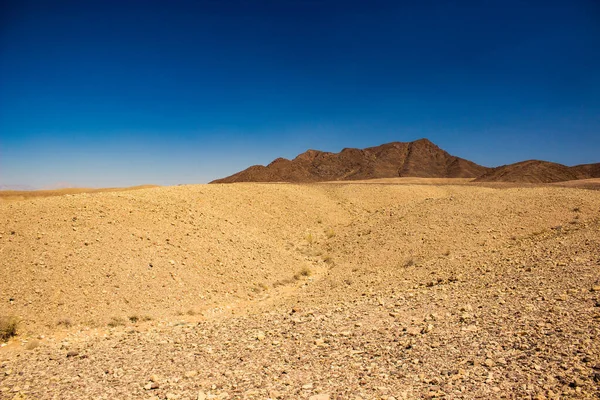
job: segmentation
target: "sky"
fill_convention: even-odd
[[[451,154],[491,167],[529,159],[541,159],[571,165],[600,162],[600,3],[596,0],[531,1],[523,0],[424,1],[230,0],[161,1],[145,0],[0,0],[0,183],[45,188],[61,185],[107,187],[152,184],[168,185],[205,182],[232,174],[253,164],[266,164],[278,157],[292,158],[309,148],[337,152],[346,147],[364,148],[394,141],[410,141],[426,137]]]

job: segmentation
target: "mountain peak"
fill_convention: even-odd
[[[423,138],[412,142],[393,142],[365,149],[345,148],[338,153],[324,152],[312,149],[300,154],[292,160],[278,158],[265,167],[255,166],[225,178],[211,182],[213,183],[250,182],[311,182],[367,179],[414,176],[419,177],[474,178],[481,175],[489,169],[449,154],[427,139]]]

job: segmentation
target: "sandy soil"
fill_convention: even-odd
[[[19,316],[20,333],[0,349],[0,399],[152,398],[167,399],[250,399],[551,398],[599,398],[600,389],[600,192],[566,187],[489,187],[467,184],[405,182],[401,184],[249,184],[164,187],[122,192],[88,193],[0,202],[0,315]]]
[[[555,183],[553,185],[561,186],[565,187],[580,188],[585,189],[600,190],[600,178],[592,178],[588,179],[581,179]]]
[[[50,190],[17,191],[13,190],[4,190],[0,191],[0,201],[11,201],[45,197],[60,196],[71,194],[93,193],[106,192],[112,192],[136,190],[141,189],[154,188],[159,186],[153,185],[141,185],[137,186],[120,188],[70,188]]]

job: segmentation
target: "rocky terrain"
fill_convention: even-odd
[[[376,183],[195,185],[116,192],[88,193],[0,202],[0,315],[20,318],[18,334],[0,347],[0,398],[19,399],[345,399],[481,398],[592,399],[600,397],[600,191],[545,185],[533,187],[488,187],[457,180],[410,179]]]

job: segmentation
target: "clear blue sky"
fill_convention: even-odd
[[[569,164],[600,162],[600,3],[596,0],[528,1],[524,0],[422,1],[341,1],[291,0],[250,1],[0,0],[0,184],[24,184],[41,187],[64,181],[77,186],[120,186],[147,183],[166,184],[201,183],[236,172],[253,164],[265,164],[279,156],[291,158],[309,148],[331,151],[426,137],[453,154],[490,167],[533,158]]]

